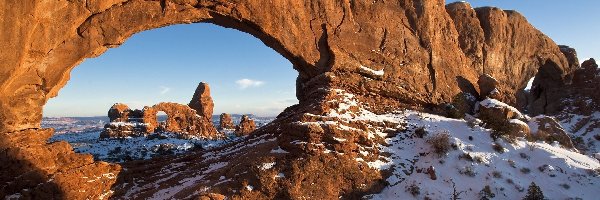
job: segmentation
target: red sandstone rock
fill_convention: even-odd
[[[234,129],[236,128],[230,115],[226,113],[222,113],[220,116],[219,128],[222,129]]]
[[[235,133],[239,136],[243,135],[247,135],[251,134],[255,129],[256,131],[256,126],[254,120],[250,119],[250,117],[246,115],[243,115],[239,124],[236,128]]]
[[[568,133],[564,129],[554,118],[546,116],[539,116],[532,119],[533,125],[532,129],[536,130],[536,132],[532,133],[535,139],[549,142],[558,141],[562,145],[568,148],[573,148],[574,146],[572,141]]]
[[[480,96],[482,99],[499,97],[498,82],[496,79],[487,74],[484,74],[479,77],[477,84],[479,85],[480,91]]]
[[[213,119],[212,118],[213,113],[214,105],[212,98],[210,95],[210,88],[208,84],[203,82],[200,82],[188,106],[196,111],[198,115],[205,117],[209,120]]]
[[[574,69],[555,43],[532,26],[519,13],[492,8],[480,8],[473,10],[465,2],[445,6],[442,0],[364,1],[328,1],[324,0],[304,1],[289,0],[279,1],[143,1],[139,0],[85,1],[51,1],[25,0],[0,2],[0,18],[4,20],[0,25],[0,45],[7,50],[0,53],[0,133],[10,133],[40,127],[43,106],[49,98],[56,96],[68,80],[70,71],[84,59],[100,55],[109,48],[118,46],[134,33],[169,25],[196,22],[207,22],[243,31],[253,35],[289,60],[298,72],[296,93],[300,103],[287,109],[271,127],[255,136],[277,135],[273,140],[251,148],[245,148],[243,153],[215,158],[223,163],[236,162],[206,176],[214,185],[220,177],[218,173],[242,173],[226,186],[211,185],[210,190],[229,195],[232,187],[239,191],[244,185],[243,181],[260,181],[262,187],[250,192],[235,194],[237,198],[256,199],[278,198],[278,194],[293,196],[306,196],[316,199],[357,198],[381,188],[383,177],[378,172],[356,163],[354,157],[318,154],[319,149],[309,143],[329,141],[333,134],[338,137],[347,132],[349,142],[332,145],[337,151],[352,152],[357,143],[370,143],[374,142],[349,132],[335,130],[330,126],[311,125],[307,126],[293,123],[305,118],[304,113],[320,114],[341,107],[332,102],[331,89],[343,89],[356,95],[357,101],[371,111],[379,113],[406,107],[421,109],[426,106],[447,103],[460,92],[465,92],[458,82],[473,86],[480,75],[485,73],[497,78],[502,95],[499,100],[515,105],[517,91],[523,89],[529,79],[537,73],[532,107],[534,112],[549,112],[557,108],[552,104],[555,87],[567,82],[568,74]],[[248,170],[248,166],[276,159],[279,165],[290,166],[285,169],[290,178],[277,183],[271,174]],[[173,174],[173,184],[207,168],[207,163],[216,162],[197,155],[185,157],[194,164],[185,166],[189,173]],[[153,171],[134,165],[122,176],[124,180],[160,180],[156,176],[143,176]],[[31,179],[31,182],[17,181],[14,191],[33,188],[37,183],[45,183],[45,179]],[[40,154],[40,156],[23,158],[21,162],[35,162],[61,157],[57,155]],[[284,158],[268,153],[278,144],[291,153]],[[172,160],[165,159],[161,162],[145,162],[159,170]],[[62,160],[56,163],[78,166],[85,162],[78,160]],[[204,188],[200,186],[196,190],[182,191],[177,197],[184,198]],[[76,182],[81,187],[94,188],[97,183]],[[194,121],[187,111],[183,115],[185,123]],[[68,182],[58,182],[57,187],[72,188]],[[149,198],[154,190],[149,189],[139,196]],[[121,184],[115,196],[129,189]],[[86,195],[97,196],[102,193],[88,190]],[[361,123],[349,125],[365,129],[369,127]],[[295,145],[289,143],[297,140],[307,143]],[[12,140],[7,146],[18,143]],[[256,138],[250,136],[247,143]],[[40,144],[45,149],[50,145]]]
[[[108,112],[108,116],[110,120],[110,122],[127,122],[129,117],[129,112],[131,112],[131,111],[127,105],[120,103],[115,103],[109,110]]]
[[[166,112],[167,116],[166,124],[164,131],[178,133],[185,135],[206,137],[210,138],[217,137],[218,133],[214,127],[211,121],[204,117],[196,114],[197,111],[185,105],[167,102],[163,102],[150,107],[146,106],[143,111],[144,115],[143,121],[146,125],[146,132],[151,133],[158,127],[158,123],[156,114],[160,111]]]

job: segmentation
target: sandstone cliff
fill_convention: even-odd
[[[323,114],[351,115],[360,108],[376,113],[390,112],[400,108],[431,109],[450,101],[461,92],[474,94],[480,92],[476,79],[483,74],[489,74],[497,79],[501,100],[517,107],[517,94],[532,76],[536,76],[534,85],[540,88],[535,97],[540,106],[534,112],[542,113],[548,111],[546,95],[553,88],[569,82],[568,75],[574,67],[554,42],[532,26],[518,12],[489,8],[472,9],[467,3],[456,3],[446,6],[443,0],[358,1],[336,0],[299,1],[295,0],[269,1],[170,1],[148,0],[72,1],[9,0],[0,2],[0,48],[12,50],[0,52],[0,131],[4,134],[45,134],[40,128],[43,105],[67,83],[70,71],[86,58],[99,56],[109,48],[118,46],[134,33],[167,25],[198,22],[212,23],[252,34],[289,60],[298,72],[296,95],[301,103],[285,110],[273,124],[260,130],[239,145],[252,144],[250,148],[225,147],[205,153],[209,158],[198,156],[180,159],[200,159],[185,167],[192,173],[209,165],[224,165],[221,169],[204,176],[208,183],[216,183],[222,173],[235,182],[224,186],[213,186],[208,191],[243,198],[290,198],[298,195],[320,199],[343,198],[360,198],[364,194],[382,189],[384,174],[356,161],[357,152],[364,148],[376,146],[383,138],[368,135],[372,123],[394,130],[398,126],[388,122],[348,122]],[[122,181],[115,186],[115,196],[125,195],[127,180],[158,180],[143,166],[132,167],[120,176]],[[274,162],[286,167],[289,176],[279,181],[257,169],[247,170],[263,162]],[[54,179],[49,182],[58,185],[52,192],[63,192],[68,197],[79,197],[76,192],[64,188],[97,186],[83,182],[65,182]],[[202,190],[200,182],[191,182],[192,186],[174,194],[183,198]],[[42,188],[32,188],[33,183],[18,186],[7,192],[32,191],[47,191]],[[96,163],[82,167],[77,170],[109,171],[110,167]],[[57,155],[47,152],[24,160],[61,158],[62,154]],[[68,159],[57,162],[65,165],[82,166],[83,161]],[[173,172],[172,181],[184,181],[189,174]],[[28,144],[41,144],[41,148],[47,148],[43,138],[32,137]],[[157,169],[174,162],[173,158],[151,164]],[[154,190],[139,191],[140,198],[153,196]],[[364,159],[376,161],[378,152],[374,150]],[[19,151],[28,151],[31,147],[25,144],[14,147]],[[329,148],[343,154],[323,154]],[[21,181],[43,182],[46,180],[30,178]],[[257,186],[252,191],[242,190],[250,184]],[[273,149],[291,153],[285,155],[273,153]],[[14,140],[1,139],[9,145],[17,144]],[[95,196],[102,194],[99,189],[87,194]],[[113,183],[109,181],[96,188],[105,188]],[[340,131],[341,124],[352,129]],[[351,98],[355,100],[350,104],[343,100]]]

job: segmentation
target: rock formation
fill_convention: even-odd
[[[529,124],[534,131],[532,133],[535,139],[538,140],[546,141],[550,143],[556,141],[567,148],[573,148],[574,146],[572,141],[569,135],[564,129],[554,118],[546,116],[539,116],[531,119]]]
[[[150,107],[146,106],[142,111],[137,110],[133,111],[127,110],[123,117],[114,119],[119,121],[113,121],[111,117],[111,123],[105,125],[105,130],[100,134],[100,138],[119,138],[131,136],[143,136],[157,131],[162,132],[172,132],[184,137],[196,136],[206,138],[213,138],[218,137],[218,133],[210,120],[203,116],[197,115],[197,111],[186,105],[176,103],[164,102]],[[164,126],[160,126],[156,116],[159,111],[164,111],[167,115],[167,119]],[[109,110],[109,114],[116,113],[114,106]],[[121,108],[127,107],[123,104],[114,104]],[[122,120],[124,118],[128,120]]]
[[[214,105],[212,98],[210,94],[210,88],[208,84],[203,82],[200,82],[196,90],[195,91],[193,96],[188,106],[196,111],[198,115],[205,117],[209,120],[213,119],[212,118],[213,113]]]
[[[497,79],[501,95],[497,99],[516,106],[518,92],[524,88],[531,77],[535,76],[532,112],[543,113],[555,110],[550,102],[555,88],[570,82],[568,75],[575,69],[567,57],[553,41],[529,24],[525,18],[516,12],[487,7],[472,9],[470,4],[459,2],[448,5],[442,0],[361,1],[297,0],[267,1],[155,1],[133,0],[93,1],[53,1],[25,0],[0,2],[0,44],[4,50],[0,53],[0,132],[6,135],[24,134],[32,140],[0,140],[20,151],[29,151],[34,143],[45,149],[57,144],[45,144],[41,134],[48,134],[40,126],[43,105],[67,83],[71,69],[87,58],[99,56],[109,48],[118,46],[133,34],[146,30],[174,24],[205,22],[236,29],[251,34],[289,60],[297,71],[296,90],[299,104],[286,109],[271,126],[259,130],[239,144],[257,144],[242,149],[246,151],[212,159],[196,155],[187,158],[197,164],[187,166],[191,173],[173,173],[173,183],[189,179],[190,174],[205,170],[211,162],[229,163],[205,176],[206,181],[192,183],[190,187],[173,195],[185,199],[187,194],[206,195],[216,193],[248,199],[269,199],[302,196],[315,199],[360,198],[365,194],[380,190],[385,178],[382,174],[354,160],[360,145],[374,144],[375,140],[363,136],[368,127],[364,121],[345,124],[357,130],[338,130],[334,124],[318,124],[330,118],[320,115],[332,112],[349,114],[360,107],[376,113],[383,113],[405,108],[428,110],[451,101],[459,92],[470,93],[480,75],[488,74]],[[54,184],[70,197],[72,186],[96,189],[87,191],[85,195],[98,196],[113,182],[68,182],[63,179],[20,179],[6,195],[26,190],[31,193],[44,192],[46,188],[36,188],[37,183]],[[71,159],[62,159],[66,153],[43,152],[33,157],[6,156],[26,163],[38,160],[57,160],[58,165],[77,166],[78,172],[93,171],[109,171],[111,165]],[[290,175],[281,181],[273,181],[273,175],[256,170],[248,171],[248,166],[256,166],[259,162],[275,162]],[[118,176],[121,181],[151,179],[151,171],[139,169],[126,171]],[[227,185],[214,184],[225,171],[234,182]],[[191,123],[196,120],[183,108],[184,113],[173,119]],[[347,153],[343,156],[320,153],[325,146]],[[114,186],[116,196],[123,195],[128,188],[121,183]],[[291,152],[284,157],[270,152],[280,144],[282,151]],[[139,198],[150,197],[155,190],[140,191]],[[160,170],[166,162],[146,163]],[[356,100],[351,105],[338,101],[350,97]],[[213,131],[200,126],[193,129],[204,133]],[[332,137],[343,138],[353,136],[342,143]],[[63,176],[51,170],[42,174]],[[249,184],[255,184],[252,191],[244,190]],[[188,188],[210,188],[202,192]],[[224,155],[213,151],[207,155]]]
[[[219,129],[234,129],[236,128],[230,115],[226,113],[222,113],[220,116]]]
[[[197,115],[196,110],[192,109],[186,105],[178,104],[177,103],[163,102],[150,107],[146,106],[143,110],[144,116],[142,121],[146,124],[147,132],[152,134],[158,126],[157,114],[160,110],[167,114],[167,118],[165,128],[163,131],[178,133],[184,133],[184,135],[205,137],[210,138],[216,137],[218,133],[211,122],[206,117]]]
[[[256,130],[256,126],[254,120],[252,119],[250,119],[250,117],[246,115],[243,115],[240,122],[236,127],[235,133],[239,136],[248,135],[251,133],[255,130]]]
[[[131,112],[130,108],[126,105],[121,103],[116,103],[109,109],[108,114],[108,116],[110,120],[110,122],[125,122],[129,121],[129,113]]]
[[[480,91],[480,96],[482,99],[489,98],[497,98],[499,94],[499,92],[497,88],[498,84],[498,81],[494,78],[486,74],[484,74],[479,77],[477,84],[479,85]]]

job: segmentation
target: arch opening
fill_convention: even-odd
[[[61,126],[72,126],[76,123],[83,124],[92,124],[91,120],[73,118],[78,115],[94,119],[95,130],[82,131],[77,134],[68,131],[53,136],[50,141],[66,141],[74,144],[74,138],[85,135],[86,140],[74,146],[76,152],[83,153],[95,152],[94,157],[98,160],[116,162],[143,159],[166,154],[181,153],[180,149],[189,150],[199,148],[213,147],[233,141],[240,136],[235,134],[235,129],[228,129],[223,137],[184,137],[180,134],[171,134],[170,130],[176,129],[180,132],[191,132],[204,127],[190,128],[191,115],[181,115],[180,111],[156,109],[153,119],[160,123],[141,138],[125,137],[100,139],[97,135],[109,126],[120,126],[127,123],[137,123],[149,130],[144,106],[150,107],[157,106],[161,102],[174,102],[185,107],[193,105],[190,101],[198,82],[208,82],[211,86],[210,94],[214,103],[214,115],[206,117],[211,126],[219,123],[219,113],[230,113],[234,123],[240,123],[242,115],[250,115],[259,127],[264,126],[287,107],[298,103],[295,90],[298,72],[293,69],[290,62],[251,35],[239,31],[205,23],[195,23],[186,25],[176,25],[144,32],[135,35],[120,47],[109,50],[99,57],[87,60],[72,71],[72,79],[56,98],[50,99],[44,108],[44,127],[58,127],[57,123],[51,124],[47,121],[65,119]],[[112,122],[105,114],[111,105],[119,102],[128,105],[128,114],[139,110],[141,118],[128,116],[126,122]],[[164,134],[154,134],[154,132],[169,132]]]

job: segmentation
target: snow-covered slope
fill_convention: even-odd
[[[367,162],[370,167],[392,174],[386,180],[389,185],[380,193],[366,196],[367,199],[451,199],[454,192],[462,199],[481,199],[480,192],[484,187],[489,186],[491,192],[499,199],[520,199],[524,197],[530,184],[534,181],[550,199],[596,199],[600,186],[600,163],[594,158],[564,148],[556,142],[550,144],[543,142],[529,142],[522,138],[518,138],[511,143],[501,139],[495,142],[490,136],[491,130],[461,119],[453,119],[440,116],[407,110],[385,115],[378,115],[362,109],[357,112],[347,112],[346,106],[360,106],[352,94],[348,94],[343,91],[336,91],[342,96],[339,109],[328,114],[347,122],[354,121],[389,122],[406,125],[404,131],[391,135],[385,133],[385,127],[373,127],[368,136],[379,136],[386,138],[384,143],[377,146],[380,152],[379,160]],[[440,134],[448,134],[451,146],[448,152],[442,155],[436,154],[428,140]],[[414,133],[419,129],[427,134],[421,138]],[[357,162],[365,162],[362,158],[357,158]],[[435,174],[432,181],[431,168]]]
[[[227,138],[223,139],[211,140],[199,138],[183,139],[177,138],[175,134],[155,134],[144,137],[130,137],[119,139],[99,139],[99,131],[94,132],[76,133],[59,134],[52,137],[48,142],[61,141],[68,141],[73,147],[75,152],[80,153],[92,154],[96,160],[100,160],[112,162],[120,162],[132,160],[136,160],[149,159],[156,156],[168,154],[179,154],[184,153],[190,150],[201,148],[206,149],[217,147],[228,143],[241,140],[243,137],[237,137],[231,132],[226,134]]]

